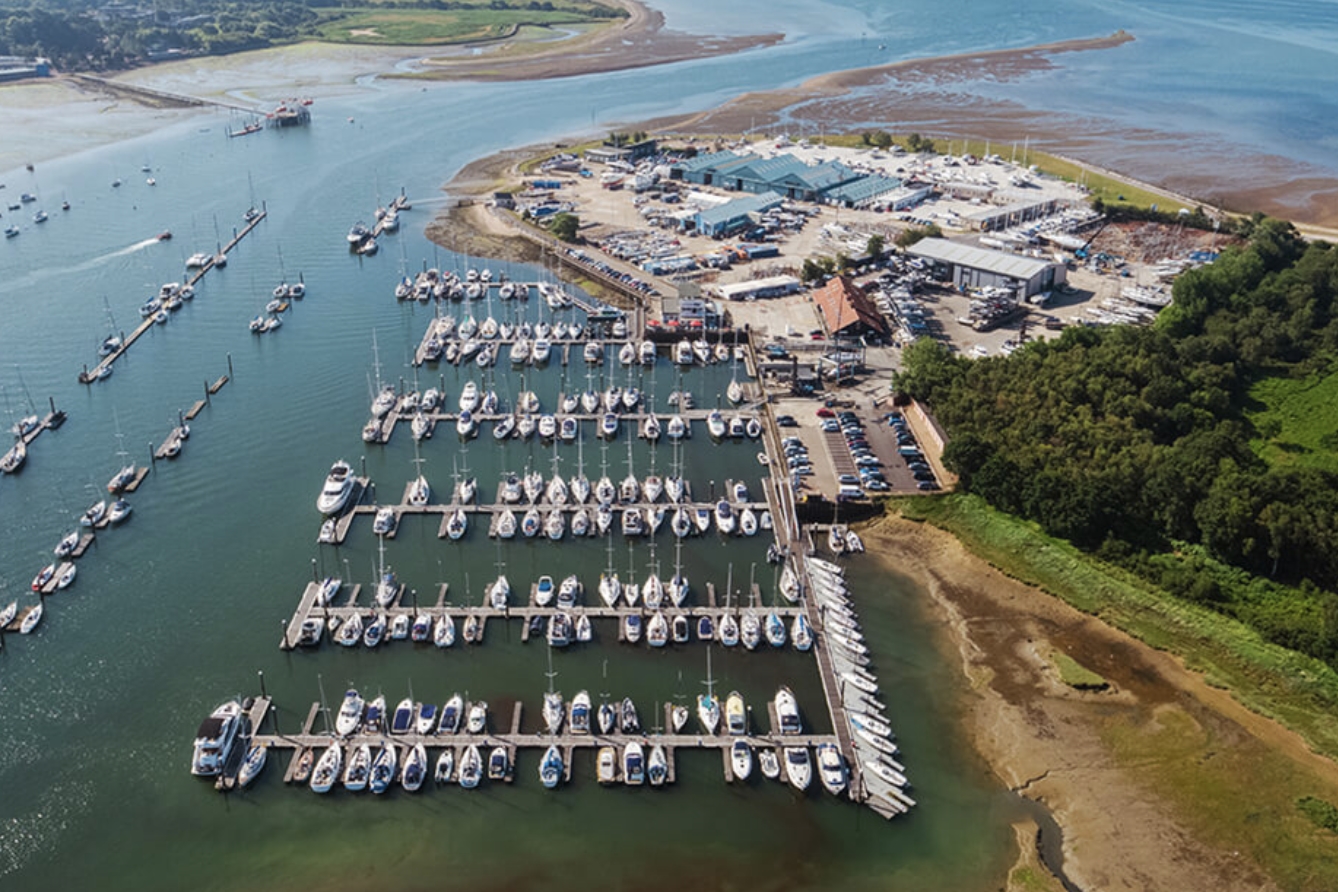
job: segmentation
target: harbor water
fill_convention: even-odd
[[[98,534],[70,588],[51,597],[35,636],[5,635],[0,665],[0,879],[3,889],[217,889],[516,888],[995,889],[1012,858],[1014,805],[955,730],[963,683],[920,591],[862,557],[849,570],[918,808],[891,822],[816,788],[803,796],[769,780],[726,786],[716,751],[678,752],[678,783],[666,790],[597,788],[589,762],[578,759],[572,784],[547,792],[537,783],[537,756],[522,757],[515,785],[356,797],[283,786],[281,759],[245,792],[224,797],[188,773],[191,739],[201,719],[228,698],[268,691],[282,732],[295,732],[321,693],[333,707],[346,687],[441,703],[455,691],[486,700],[502,716],[518,698],[534,727],[550,656],[539,640],[521,644],[519,622],[490,623],[484,645],[447,651],[400,642],[377,649],[279,651],[283,626],[313,574],[372,585],[378,556],[369,521],[359,519],[344,546],[318,546],[315,498],[331,462],[343,457],[373,480],[383,500],[397,500],[416,467],[406,424],[382,447],[360,440],[375,379],[442,387],[451,406],[469,378],[496,388],[508,406],[527,387],[552,411],[557,391],[628,383],[613,357],[589,378],[582,362],[525,373],[408,365],[434,308],[394,300],[393,286],[405,272],[472,265],[535,281],[545,271],[455,255],[422,235],[442,201],[439,186],[464,163],[495,150],[706,106],[745,89],[769,88],[855,63],[1034,43],[1144,25],[1149,45],[1185,26],[1146,6],[1028,5],[1000,17],[964,16],[945,31],[939,4],[913,4],[892,22],[880,4],[793,1],[774,13],[795,30],[783,45],[744,56],[539,84],[411,85],[378,81],[316,103],[312,126],[228,140],[229,115],[215,111],[141,138],[3,176],[10,198],[31,190],[51,218],[0,245],[0,408],[5,422],[55,401],[70,421],[33,442],[24,470],[0,481],[0,602],[34,603],[27,583],[119,467],[148,457],[211,380],[233,375],[196,419],[181,459],[155,464],[125,525]],[[605,567],[640,580],[655,562],[668,577],[678,556],[667,529],[650,543],[490,541],[476,523],[460,544],[438,539],[436,516],[406,518],[385,559],[425,601],[446,582],[452,604],[480,603],[484,585],[503,571],[522,592],[541,574],[579,573],[590,592]],[[558,689],[633,697],[648,727],[656,704],[695,699],[708,675],[704,647],[620,647],[612,622],[597,625],[595,642],[552,655]],[[607,473],[616,483],[629,471],[628,425],[604,447],[586,426],[584,445],[494,444],[487,430],[464,449],[448,424],[419,450],[438,501],[466,467],[489,497],[506,471]],[[227,242],[248,207],[263,204],[269,214],[168,322],[145,333],[105,382],[77,384],[103,336],[139,324],[137,308],[166,282],[182,279],[185,257]],[[790,684],[811,727],[830,731],[814,660],[790,651],[715,651],[711,671],[717,692],[739,689],[764,727],[763,707],[778,683]],[[680,562],[694,587],[776,588],[764,541],[709,535],[683,546]],[[761,480],[755,444],[712,444],[699,425],[680,458],[699,498],[731,479]],[[664,356],[637,380],[664,413],[670,390],[690,389],[701,407],[715,405],[733,373],[727,365],[678,375]],[[374,258],[349,254],[344,232],[403,189],[414,205]],[[281,280],[307,284],[279,330],[257,338],[246,329]],[[673,449],[634,442],[630,462],[637,475],[671,472]],[[706,3],[667,3],[671,27],[709,28]],[[1272,109],[1216,131],[1264,134]],[[751,30],[748,17],[730,12],[717,30]],[[533,297],[522,311],[537,319],[549,312]],[[487,315],[484,302],[443,310]]]

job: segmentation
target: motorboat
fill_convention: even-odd
[[[609,785],[617,782],[618,764],[617,750],[612,746],[604,746],[599,748],[597,756],[597,782],[603,785]]]
[[[59,570],[56,577],[57,589],[62,590],[67,588],[71,585],[75,578],[77,573],[77,568],[75,564],[71,563],[66,563],[63,568]]]
[[[643,784],[645,779],[644,751],[641,743],[633,741],[626,744],[623,751],[622,765],[624,781],[628,786],[638,786]]]
[[[114,525],[122,523],[129,517],[133,510],[132,505],[123,498],[115,500],[109,507],[107,517],[109,523]]]
[[[607,412],[602,416],[599,431],[599,435],[606,439],[611,439],[617,436],[619,421],[618,417],[615,413]]]
[[[746,424],[741,416],[736,414],[731,416],[728,422],[728,435],[734,439],[739,439],[744,437],[746,432]]]
[[[530,361],[537,366],[547,363],[551,355],[552,347],[552,343],[548,338],[539,337],[534,340],[530,347]]]
[[[457,433],[462,439],[466,439],[472,436],[476,431],[477,423],[471,411],[467,410],[462,410],[457,417],[456,424]]]
[[[505,780],[510,771],[510,758],[506,747],[501,744],[492,749],[488,758],[487,775],[489,780],[498,781]]]
[[[383,570],[378,581],[375,593],[375,602],[382,607],[387,607],[394,601],[400,590],[400,586],[393,570]]]
[[[485,732],[487,721],[487,703],[483,701],[477,701],[470,704],[466,718],[466,731],[470,734],[477,735]]]
[[[389,789],[393,782],[398,769],[398,747],[393,744],[386,744],[380,748],[373,762],[368,785],[373,793],[378,795],[383,794]]]
[[[621,517],[621,529],[624,536],[630,538],[645,535],[646,531],[643,516],[638,508],[631,507],[623,510]]]
[[[397,523],[397,517],[393,506],[383,506],[377,510],[373,523],[373,532],[379,536],[383,536],[390,535],[395,530]]]
[[[783,621],[777,612],[773,611],[768,613],[764,623],[764,634],[767,641],[772,647],[782,647],[786,642],[786,629]]]
[[[646,771],[647,779],[651,786],[659,787],[664,784],[668,776],[668,763],[667,754],[664,746],[658,743],[652,746],[647,761]]]
[[[564,442],[569,443],[575,441],[579,433],[579,424],[577,419],[571,416],[565,416],[559,421],[558,437]]]
[[[758,750],[757,757],[760,769],[764,777],[771,780],[778,780],[780,776],[780,763],[775,750],[769,747],[763,747]]]
[[[754,416],[748,416],[745,420],[745,435],[750,439],[756,440],[760,438],[762,433],[762,428],[760,420]]]
[[[441,710],[438,728],[438,734],[457,734],[464,717],[464,702],[462,696],[456,692],[445,704]]]
[[[662,612],[656,611],[647,625],[646,632],[647,643],[652,647],[663,647],[668,643],[670,631],[668,619]]]
[[[685,338],[675,344],[673,350],[673,359],[676,365],[687,366],[694,364],[694,357],[691,342]]]
[[[726,422],[722,414],[717,410],[712,410],[708,415],[706,420],[708,432],[713,439],[719,440],[725,438],[728,431]]]
[[[733,691],[726,697],[725,706],[726,729],[730,735],[744,735],[747,731],[747,716],[745,704],[743,698],[738,691]]]
[[[328,747],[317,760],[310,776],[309,786],[315,792],[319,794],[327,793],[341,777],[343,764],[343,747],[337,743]]]
[[[460,760],[458,776],[460,787],[467,789],[477,788],[482,775],[482,758],[478,747],[472,744],[465,748]]]
[[[737,521],[732,507],[728,500],[722,499],[717,502],[714,512],[716,526],[720,533],[726,535],[733,533],[736,528]]]
[[[336,734],[341,737],[346,737],[354,733],[361,726],[365,706],[365,702],[356,689],[349,689],[346,693],[335,722]]]
[[[516,434],[522,439],[528,439],[535,435],[538,426],[536,416],[531,413],[525,413],[518,416],[516,427]]]
[[[560,749],[555,745],[550,745],[546,750],[539,769],[539,777],[544,788],[553,789],[560,783],[563,777],[564,765]]]
[[[401,780],[402,788],[408,792],[415,792],[420,789],[426,776],[428,757],[424,746],[420,743],[411,748],[406,758]]]
[[[242,706],[237,700],[230,700],[215,708],[199,727],[194,740],[191,770],[195,776],[215,776],[221,773],[228,760],[242,724]]]
[[[468,525],[468,520],[467,515],[462,508],[455,508],[450,514],[447,520],[447,531],[448,537],[452,540],[459,540],[466,533]]]
[[[426,642],[431,636],[432,632],[432,618],[426,613],[420,613],[413,619],[410,631],[410,638],[413,642],[420,643]]]
[[[573,699],[570,706],[569,725],[570,732],[574,734],[586,734],[590,733],[591,713],[591,700],[587,691],[581,690]]]
[[[699,641],[709,642],[714,640],[715,634],[714,623],[710,615],[704,614],[698,617],[696,634]]]
[[[678,440],[687,436],[689,428],[687,422],[683,416],[679,414],[674,414],[670,418],[666,426],[665,433],[671,440]]]
[[[392,715],[389,731],[392,734],[406,734],[413,730],[416,711],[416,705],[411,698],[406,697],[398,703]]]
[[[601,363],[603,359],[603,347],[598,341],[588,341],[583,348],[583,357],[585,362],[592,365]]]
[[[731,747],[731,768],[733,776],[736,780],[742,781],[747,780],[751,773],[753,765],[753,754],[751,746],[743,740],[735,740]]]
[[[576,618],[575,625],[575,634],[577,642],[587,643],[591,641],[593,637],[593,625],[589,616],[585,614],[581,614]]]
[[[569,608],[574,606],[581,588],[578,578],[573,574],[564,578],[557,590],[557,603],[560,608]]]
[[[755,536],[758,530],[758,526],[756,514],[750,507],[745,507],[739,512],[738,523],[738,529],[743,535],[748,537]]]
[[[369,744],[361,744],[352,750],[343,778],[343,782],[345,789],[351,792],[360,792],[366,789],[369,782],[372,762],[371,750]]]
[[[387,384],[381,387],[375,396],[371,405],[372,416],[379,419],[386,417],[398,404],[398,398],[392,385]]]
[[[807,747],[801,746],[784,747],[784,767],[787,780],[796,790],[803,791],[807,789],[811,781],[812,771],[810,755]]]
[[[629,643],[635,644],[639,642],[642,634],[642,617],[638,614],[633,613],[627,614],[623,617],[622,626],[623,638]]]
[[[778,690],[774,700],[775,709],[780,723],[780,734],[799,734],[802,730],[802,725],[796,699],[788,686],[781,686]]]

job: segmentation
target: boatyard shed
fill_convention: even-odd
[[[715,238],[723,238],[754,224],[760,215],[781,205],[783,201],[781,196],[773,192],[759,194],[737,199],[716,206],[703,209],[694,214],[690,219],[694,229],[702,235]]]
[[[867,334],[887,335],[889,330],[886,321],[870,299],[851,279],[845,276],[837,276],[813,292],[813,299],[822,315],[826,329],[831,336],[859,336]]]
[[[953,242],[945,239],[926,238],[907,249],[907,254],[933,263],[935,278],[949,281],[962,290],[990,287],[1015,288],[1021,300],[1052,289],[1066,281],[1066,269],[1063,264]]]
[[[735,301],[775,297],[800,291],[801,283],[798,278],[788,275],[781,275],[716,286],[715,291],[723,299]]]
[[[1028,221],[1052,215],[1058,210],[1061,203],[1057,198],[1041,198],[1013,202],[997,207],[988,207],[972,213],[968,216],[971,226],[978,231],[994,231],[1019,225]]]
[[[874,191],[891,191],[897,184],[884,178],[865,176],[834,160],[811,166],[793,155],[785,154],[769,158],[750,153],[720,152],[683,161],[671,168],[671,176],[694,184],[711,185],[728,190],[755,193],[775,192],[789,199],[812,201],[826,200],[828,192],[863,180],[884,181],[873,184]],[[884,182],[893,184],[884,189]]]
[[[882,203],[901,188],[901,181],[879,175],[868,175],[846,182],[825,191],[823,197],[826,202],[852,208],[867,208]]]

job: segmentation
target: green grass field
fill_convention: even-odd
[[[1298,379],[1280,377],[1266,378],[1250,388],[1250,397],[1266,408],[1249,415],[1249,419],[1263,435],[1251,442],[1254,452],[1273,465],[1300,465],[1338,473],[1338,418],[1331,408],[1338,404],[1338,372]]]
[[[578,5],[558,2],[553,10],[493,8],[483,5],[473,8],[442,10],[418,9],[366,9],[335,17],[321,23],[317,29],[320,39],[331,42],[388,45],[445,45],[511,37],[521,26],[549,26],[582,23],[592,20]]]

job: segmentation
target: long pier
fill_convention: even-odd
[[[156,324],[155,314],[144,318],[136,328],[122,338],[122,343],[90,369],[86,367],[78,376],[80,383],[91,384],[107,376],[115,362],[125,355],[134,343]],[[229,254],[267,215],[267,211],[259,210],[234,237],[220,249],[222,254]],[[192,288],[214,267],[214,258],[210,257],[208,261],[187,278],[185,285]]]
[[[444,749],[453,749],[457,767],[466,748],[477,746],[487,760],[487,751],[500,747],[507,751],[507,771],[501,782],[513,782],[519,769],[517,756],[523,750],[539,753],[554,745],[563,752],[564,781],[571,781],[573,760],[579,751],[589,752],[592,759],[599,748],[612,747],[621,752],[629,743],[663,747],[667,758],[666,785],[677,782],[676,756],[677,750],[720,751],[725,781],[734,782],[729,753],[736,741],[743,741],[753,749],[773,748],[782,764],[784,748],[811,748],[836,742],[832,735],[808,733],[782,734],[773,706],[767,706],[770,727],[741,735],[694,733],[621,732],[602,734],[593,725],[588,733],[579,733],[565,727],[558,734],[523,730],[523,702],[516,701],[504,728],[486,728],[482,733],[388,733],[383,729],[361,728],[351,736],[337,736],[328,729],[317,730],[318,718],[328,715],[319,702],[312,703],[299,727],[291,733],[283,733],[269,697],[255,698],[246,715],[241,745],[235,746],[215,786],[222,791],[235,789],[243,755],[249,746],[291,754],[283,775],[284,784],[306,783],[299,775],[299,765],[313,765],[316,753],[337,745],[346,749],[345,767],[355,750],[364,745],[375,751],[383,747],[397,747],[400,751],[395,782],[400,782],[407,751],[421,744],[429,753],[423,786],[430,789],[437,755]],[[822,786],[814,763],[810,788]],[[614,783],[625,784],[619,764]],[[669,704],[664,704],[665,720],[671,714]],[[502,717],[489,710],[489,720]],[[475,703],[465,703],[466,715]],[[273,730],[264,731],[267,719]],[[785,783],[784,771],[777,781]]]

